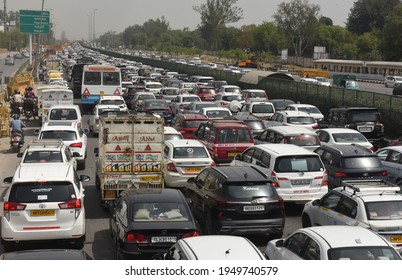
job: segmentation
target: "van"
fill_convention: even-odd
[[[47,122],[46,118],[48,114],[50,107],[57,105],[73,105],[74,96],[71,90],[64,86],[53,85],[51,86],[38,87],[38,115],[42,123]]]
[[[327,174],[324,165],[319,156],[316,152],[309,151],[301,147],[291,144],[261,144],[251,146],[243,152],[235,157],[235,159],[229,164],[232,166],[259,166],[271,179],[279,195],[283,198],[285,202],[293,202],[299,204],[303,204],[312,200],[319,199],[328,192],[328,183]]]

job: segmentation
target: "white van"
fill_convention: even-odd
[[[283,198],[285,202],[293,202],[303,204],[309,201],[320,198],[328,192],[328,187],[327,174],[324,166],[318,154],[295,145],[291,144],[262,144],[251,146],[242,153],[236,156],[234,160],[229,164],[232,166],[258,166],[266,171],[265,173],[270,177],[279,195]]]

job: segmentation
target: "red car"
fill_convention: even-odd
[[[200,97],[201,101],[214,101],[216,95],[217,95],[214,87],[210,86],[199,85],[193,89],[192,93],[197,95]]]
[[[178,131],[183,135],[184,139],[193,139],[195,138],[194,133],[194,131],[198,129],[200,123],[206,123],[208,119],[205,115],[197,114],[178,114],[173,118],[172,123],[172,127],[176,129]]]

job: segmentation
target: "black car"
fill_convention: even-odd
[[[125,91],[122,96],[123,96],[124,99],[126,104],[129,109],[133,110],[135,108],[131,108],[131,101],[134,97],[136,92],[137,92],[137,88],[134,86],[128,86],[125,90]]]
[[[199,235],[199,230],[184,196],[179,190],[173,189],[139,189],[134,190],[123,191],[116,200],[111,209],[110,228],[112,236],[116,243],[118,259],[122,259],[141,256],[145,257],[160,253],[164,253],[179,239]]]
[[[383,139],[384,133],[384,127],[379,110],[377,108],[367,107],[338,107],[336,108],[331,108],[326,115],[324,119],[318,122],[319,128],[348,128],[356,130],[363,134],[370,142],[374,143]]]
[[[320,157],[326,169],[328,177],[328,187],[331,189],[337,187],[342,186],[342,181],[347,180],[364,180],[373,179],[388,180],[388,173],[377,154],[366,148],[357,144],[352,144],[350,145],[324,145],[316,149],[315,151]]]
[[[204,227],[206,234],[216,234],[245,235],[254,234],[269,235],[273,238],[280,238],[283,233],[285,217],[284,204],[283,199],[278,195],[269,178],[262,170],[257,167],[223,166],[218,167],[209,167],[200,172],[197,177],[188,179],[188,183],[182,190],[186,196],[190,201],[189,205],[195,217]]]
[[[157,115],[158,115],[165,120],[165,124],[169,124],[172,122],[173,114],[168,102],[165,100],[156,99],[154,100],[144,100],[140,105],[138,108],[139,113],[140,112],[151,113]]]
[[[250,129],[254,137],[263,132],[266,127],[265,126],[264,122],[260,119],[252,115],[248,115],[244,114],[245,115],[235,115],[224,118],[227,119],[231,119],[243,121],[243,123],[247,125]]]
[[[393,88],[393,95],[402,95],[402,83],[396,83]]]

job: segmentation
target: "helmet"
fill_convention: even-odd
[[[30,86],[29,85],[28,90],[32,90],[34,89]]]
[[[14,120],[18,120],[19,119],[19,115],[18,114],[14,114],[13,116]]]

